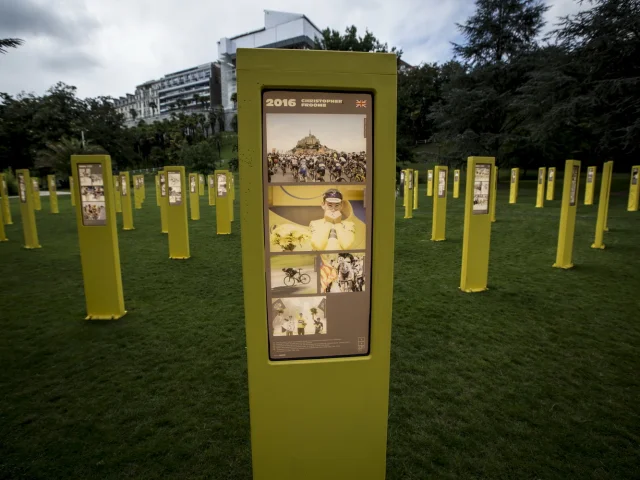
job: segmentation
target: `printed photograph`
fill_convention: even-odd
[[[182,201],[182,197],[181,178],[180,172],[168,172],[169,196],[169,205],[181,205]]]
[[[160,174],[159,178],[160,190],[160,194],[162,197],[166,197],[167,193],[166,184],[166,178],[164,174]]]
[[[209,182],[209,187],[210,189],[214,189],[215,187],[215,181],[213,176],[209,176],[208,180]]]
[[[544,171],[545,170],[541,169],[539,170],[538,183],[539,184],[543,184],[544,180]]]
[[[326,302],[326,297],[297,297],[293,298],[277,298],[272,301],[272,316],[271,335],[276,336],[322,335],[327,333]]]
[[[639,172],[637,168],[634,168],[632,171],[632,185],[636,185],[638,182],[638,176]]]
[[[473,211],[474,214],[486,214],[489,210],[489,198],[490,182],[491,164],[480,164],[475,167]]]
[[[514,184],[516,183],[517,176],[516,175],[516,171],[512,170],[511,175],[511,183]]]
[[[99,164],[79,164],[78,167],[79,180],[81,186],[104,186],[102,171],[101,172],[102,166]]]
[[[32,184],[34,193],[35,192],[39,192],[39,184],[37,179],[32,179]]]
[[[120,179],[121,181],[121,192],[122,196],[127,196],[128,194],[128,184],[127,179],[125,175],[122,175]]]
[[[82,201],[83,223],[85,225],[102,225],[106,224],[106,213],[105,202],[86,202]]]
[[[321,293],[331,293],[360,292],[365,291],[365,253],[340,253],[336,254],[324,254],[320,256]]]
[[[363,250],[366,248],[366,222],[365,191],[364,186],[310,185],[308,186],[271,186],[268,190],[269,221],[268,240],[271,252]]]
[[[587,183],[592,183],[593,181],[593,173],[594,173],[592,169],[590,168],[589,167],[587,174]]]
[[[366,114],[274,114],[268,113],[266,117],[266,140],[268,179],[272,183],[345,182],[364,183],[366,179],[366,141],[365,130]]]
[[[447,172],[443,170],[439,170],[438,189],[438,198],[442,198],[446,196]]]
[[[189,177],[190,187],[190,191],[191,193],[195,193],[196,191],[196,178],[194,175],[190,175]]]
[[[23,174],[19,174],[18,176],[19,190],[19,194],[20,200],[23,204],[27,202],[26,194],[26,190],[25,179]]]
[[[555,171],[550,169],[548,174],[548,178],[549,182],[552,182],[554,178]]]
[[[105,202],[104,191],[104,186],[81,186],[80,189],[81,197],[83,202],[91,202],[95,201],[100,202]]]
[[[227,195],[227,182],[226,175],[224,174],[217,174],[217,196],[220,197],[226,197]]]
[[[314,294],[318,293],[317,285],[318,275],[315,255],[278,255],[270,257],[270,264],[271,286],[272,295],[287,295]]]
[[[570,188],[570,206],[575,206],[577,198],[577,191],[579,175],[579,166],[573,166],[572,173],[571,183]]]

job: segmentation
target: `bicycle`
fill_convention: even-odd
[[[297,269],[297,275],[295,271],[292,273],[287,271],[284,269],[282,270],[285,271],[286,275],[283,281],[285,285],[290,287],[296,285],[296,283],[307,284],[311,281],[310,275],[301,273],[301,269]]]

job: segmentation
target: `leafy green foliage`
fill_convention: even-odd
[[[189,171],[193,171],[201,173],[207,173],[215,170],[220,159],[216,143],[212,137],[208,139],[191,145],[185,144],[180,151],[180,155],[181,164],[185,166]]]
[[[326,27],[322,32],[322,38],[315,38],[314,49],[341,51],[395,53],[400,58],[403,52],[395,47],[389,48],[387,43],[382,43],[370,32],[367,29],[364,36],[359,36],[355,25],[346,28],[344,34],[340,34],[340,32]]]
[[[60,141],[47,143],[46,148],[38,152],[34,167],[44,173],[54,173],[65,178],[71,175],[71,163],[70,159],[71,155],[86,154],[106,154],[105,150],[100,146],[91,144],[90,142],[86,142],[82,146],[82,142],[74,138],[69,139],[63,136]]]

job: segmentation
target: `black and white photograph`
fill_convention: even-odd
[[[166,179],[166,174],[162,173],[159,175],[160,193],[161,197],[165,197],[167,196]]]
[[[473,209],[473,214],[487,214],[489,211],[489,192],[490,188],[491,164],[477,164],[475,167],[474,188]]]
[[[553,169],[549,169],[548,176],[548,180],[549,182],[553,182],[554,178],[555,170]]]
[[[572,173],[571,183],[570,188],[570,206],[575,206],[577,199],[577,192],[579,176],[579,170],[580,170],[578,166],[573,166]]]
[[[196,179],[195,175],[191,174],[193,175],[189,175],[190,189],[190,193],[196,193],[196,187],[197,189],[196,183]]]
[[[638,183],[638,179],[639,169],[637,168],[633,168],[632,171],[632,177],[631,181],[632,185],[637,185]]]
[[[32,179],[32,183],[34,195],[37,192],[39,195],[39,184],[37,179]]]
[[[220,197],[226,197],[227,195],[227,182],[226,175],[224,174],[217,174],[217,196]]]
[[[338,253],[336,254],[324,254],[320,255],[320,269],[321,280],[320,285],[321,293],[334,293],[361,292],[365,291],[365,253]]]
[[[180,172],[168,172],[169,196],[169,205],[182,205],[182,195],[181,176]]]
[[[443,199],[446,195],[447,176],[447,172],[444,170],[439,170],[438,187],[438,197]]]
[[[292,336],[315,335],[327,334],[326,301],[326,297],[312,297],[274,298],[272,302],[273,315],[272,317],[271,334],[274,336]]]
[[[271,281],[271,290],[273,296],[312,294],[318,294],[318,274],[316,261],[317,257],[314,255],[275,255],[270,257]]]
[[[83,202],[105,202],[104,190],[104,186],[81,186],[80,189],[81,198]]]
[[[104,186],[104,181],[102,171],[102,164],[78,164],[78,174],[80,186]]]
[[[99,226],[106,225],[106,209],[105,202],[94,202],[90,201],[88,202],[83,201],[82,203],[83,225],[88,226]]]
[[[460,172],[457,170],[455,170],[454,173],[454,182],[459,182],[459,178]]]
[[[516,170],[512,170],[511,175],[511,183],[514,184],[516,183],[517,177]]]
[[[209,189],[215,189],[215,177],[210,175],[208,178],[209,184]]]
[[[27,201],[27,197],[25,180],[24,176],[21,172],[20,174],[18,174],[19,195],[21,203],[26,203]]]
[[[268,179],[273,183],[345,182],[362,183],[366,181],[366,156],[367,142],[365,134],[366,114],[329,114],[279,113],[266,115],[266,139]]]
[[[121,175],[120,179],[121,187],[121,195],[123,196],[127,196],[128,194],[128,185],[127,178],[125,175]]]
[[[545,173],[543,168],[541,168],[540,170],[539,168],[538,183],[540,185],[542,185],[544,181]]]
[[[594,172],[592,168],[591,167],[588,169],[587,176],[587,183],[592,183],[593,181],[593,176]]]

